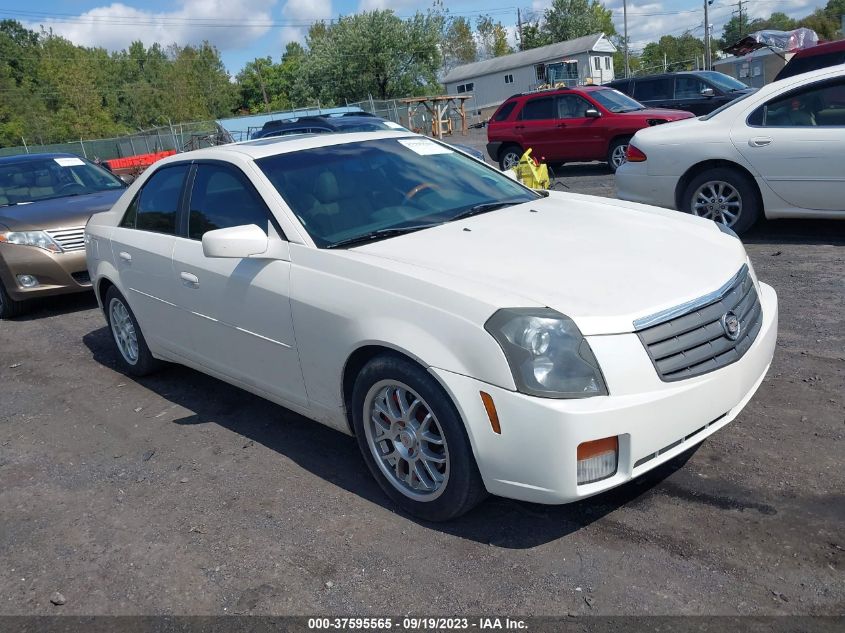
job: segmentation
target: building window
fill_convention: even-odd
[[[610,64],[611,58],[608,56],[604,58],[605,64],[605,70],[610,70]]]
[[[539,64],[535,66],[536,80],[539,82],[546,82],[546,69],[545,64]]]
[[[457,85],[457,93],[460,94],[467,92],[472,92],[474,88],[474,83],[470,82],[471,83],[461,84]]]
[[[505,84],[512,84],[514,81],[513,76],[512,74],[508,74],[504,76],[504,80]]]
[[[602,68],[600,64],[601,58],[597,56],[593,58],[593,65],[595,70],[598,71]]]

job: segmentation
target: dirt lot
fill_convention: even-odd
[[[760,225],[746,240],[759,276],[778,290],[781,304],[780,339],[774,363],[759,392],[739,418],[693,452],[616,491],[571,506],[543,507],[492,498],[465,518],[446,525],[426,525],[396,513],[366,472],[353,440],[216,380],[176,365],[149,379],[134,380],[117,372],[115,351],[91,296],[46,302],[27,317],[0,324],[0,614],[420,614],[842,614],[845,610],[845,468],[845,223],[785,222]],[[574,191],[612,195],[612,177],[599,165],[565,167],[563,180]],[[56,590],[67,598],[63,607],[49,602]]]

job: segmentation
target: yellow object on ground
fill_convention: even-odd
[[[528,148],[520,159],[517,165],[513,170],[518,180],[523,184],[534,189],[549,189],[550,182],[547,165],[544,163],[539,163],[531,157],[532,149]]]

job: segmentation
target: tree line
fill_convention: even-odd
[[[403,20],[390,10],[375,10],[312,24],[303,43],[289,42],[277,62],[270,57],[255,58],[231,78],[214,45],[145,44],[138,40],[122,51],[79,46],[49,31],[34,32],[13,20],[0,20],[0,147],[108,137],[166,124],[209,119],[239,113],[251,113],[317,105],[331,106],[373,98],[381,100],[442,92],[439,77],[451,67],[515,52],[507,27],[487,14],[474,18],[451,15],[439,2],[431,9]],[[620,49],[615,58],[617,72],[624,68],[622,37],[615,31],[612,12],[597,0],[554,0],[542,14],[525,18],[517,35],[517,48],[527,49],[600,32],[610,36]],[[785,30],[805,26],[815,30],[823,40],[840,38],[840,15],[845,12],[845,0],[828,0],[826,6],[797,21],[778,11],[765,20],[735,17],[725,25],[721,40],[714,42],[714,53],[749,32],[766,28]],[[679,36],[665,35],[630,57],[631,69],[653,69],[666,62],[675,71],[689,66],[705,52],[702,39],[689,32]]]

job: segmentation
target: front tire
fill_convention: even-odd
[[[613,141],[608,148],[607,161],[612,172],[615,173],[618,168],[627,161],[626,154],[630,139],[631,138],[621,138]]]
[[[440,385],[421,367],[399,356],[383,355],[375,358],[365,365],[355,381],[352,398],[354,428],[361,453],[370,471],[386,494],[399,506],[410,514],[428,521],[445,521],[466,513],[480,502],[486,494],[462,420],[452,401]]]
[[[134,314],[123,296],[113,285],[107,291],[104,304],[107,322],[117,349],[119,363],[124,372],[139,377],[153,373],[161,367],[162,363],[153,357],[148,347]]]
[[[17,301],[11,298],[5,288],[2,282],[0,282],[0,319],[6,319],[13,318],[22,314],[25,313],[28,306],[27,302]]]
[[[735,170],[724,168],[715,168],[704,171],[693,178],[684,190],[681,205],[683,211],[724,224],[738,234],[742,234],[753,226],[760,216],[761,206],[758,190],[749,177]]]
[[[514,144],[504,146],[500,151],[499,156],[499,165],[501,170],[504,171],[515,168],[523,154],[524,153],[520,147]]]

